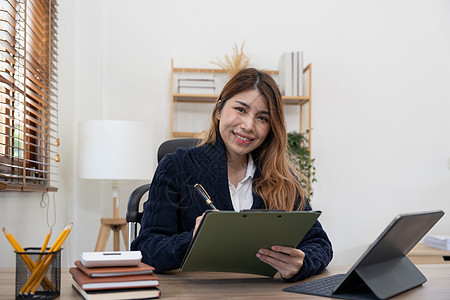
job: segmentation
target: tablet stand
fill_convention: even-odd
[[[361,290],[367,290],[367,288],[373,293],[376,299],[386,299],[421,285],[426,282],[426,278],[406,256],[403,256],[377,263],[357,267],[345,280],[334,293],[335,296],[350,296],[357,297]]]

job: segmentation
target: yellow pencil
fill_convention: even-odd
[[[40,269],[45,259],[44,259],[37,264],[28,280],[22,288],[20,292],[20,294],[28,293],[31,289],[32,284],[37,280],[38,272],[40,275]],[[56,244],[61,238],[65,233],[67,230],[68,226],[66,226],[60,234],[57,239],[54,243],[52,247],[50,248],[49,252],[52,252],[54,247]]]
[[[42,246],[40,250],[41,253],[44,253],[46,249],[52,233],[52,229],[50,229],[46,236],[46,237]],[[47,289],[43,284],[44,290],[51,290],[53,291],[57,289],[53,285],[49,280],[47,285],[46,283]],[[39,264],[39,263],[45,255],[41,254],[36,261],[36,265]],[[45,280],[42,282],[44,283],[47,281]]]
[[[54,254],[46,258],[46,262],[45,260],[44,264],[41,269],[40,273],[37,278],[38,278],[31,287],[32,287],[31,292],[31,294],[34,294],[39,284],[43,279],[44,276],[51,264]],[[71,230],[71,224],[69,228],[56,246],[54,250],[55,252],[60,250],[64,242],[69,234]]]
[[[34,294],[39,284],[43,279],[44,276],[48,269],[51,264],[54,254],[53,254],[46,257],[37,277],[36,276],[37,280],[31,285],[31,294]],[[63,244],[70,232],[72,227],[72,223],[68,225],[67,229],[61,237],[54,245],[54,250],[50,249],[50,252],[56,252],[60,250]]]
[[[52,261],[53,255],[48,255],[37,264],[35,268],[27,282],[21,289],[20,294],[26,294],[30,293],[30,291],[34,290],[34,292],[44,276],[46,272]],[[54,252],[59,250],[70,232],[72,227],[72,223],[65,227],[52,246],[48,252]]]
[[[46,249],[50,238],[52,233],[52,229],[50,229],[45,239],[40,251],[42,253],[44,253]],[[36,263],[37,264],[42,260],[43,256],[44,255],[40,255],[37,260]]]
[[[15,251],[20,253],[20,252],[24,253],[25,251],[20,245],[11,233],[4,227],[3,226],[3,231],[5,236],[12,246]],[[30,271],[31,272],[35,271],[34,270],[36,265],[33,260],[28,256],[30,255],[23,254],[25,255],[20,255],[21,258]],[[45,277],[42,285],[44,289],[48,288],[53,286],[49,280]]]
[[[4,226],[3,228],[3,232],[5,236],[12,246],[15,251],[18,252],[25,252],[25,250],[24,250],[13,236]],[[24,255],[22,256],[21,256],[24,262],[30,270],[31,271],[33,271],[34,266],[32,266],[33,261],[31,259],[28,255]]]

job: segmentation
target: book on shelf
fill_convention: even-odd
[[[292,77],[293,75],[292,82],[292,96],[298,96],[299,78],[299,58],[298,51],[296,52],[292,52],[293,57],[292,72]]]
[[[301,51],[297,51],[296,54],[297,59],[296,60],[296,70],[297,78],[295,82],[296,84],[297,89],[296,92],[296,96],[302,96],[304,95],[303,86],[304,79],[303,78],[303,52]]]
[[[192,86],[178,86],[178,93],[185,94],[215,94],[216,92],[216,90],[214,86],[212,87],[206,87],[198,86],[200,87]]]
[[[303,96],[303,51],[295,51],[291,52],[284,52],[280,58],[279,65],[279,82],[278,82],[282,95],[287,96]]]
[[[184,73],[176,80],[177,84],[176,89],[177,93],[196,94],[216,94],[216,85],[215,78],[213,74],[194,74]]]
[[[279,65],[279,85],[282,95],[287,96],[292,96],[292,79],[293,81],[292,74],[292,53],[286,52],[285,51],[280,58]]]
[[[84,299],[89,300],[106,300],[129,299],[139,299],[160,298],[160,291],[157,287],[126,289],[102,290],[87,291],[82,289],[78,283],[72,278],[72,286]]]
[[[450,251],[450,236],[442,235],[427,235],[424,239],[424,241],[425,245],[443,250],[448,251]]]
[[[91,277],[87,275],[82,271],[78,268],[74,267],[70,267],[69,271],[73,278],[82,289],[86,291],[91,290],[114,289],[138,288],[149,287],[154,287],[159,285],[159,278],[154,274],[139,275],[125,276],[103,277]]]
[[[214,79],[200,78],[179,78],[178,81],[178,86],[186,86],[205,87],[214,87],[215,81]]]
[[[90,277],[105,277],[124,276],[139,275],[152,274],[154,270],[153,267],[141,262],[139,262],[137,266],[125,267],[88,267],[84,266],[80,260],[76,260],[74,264],[80,270]]]

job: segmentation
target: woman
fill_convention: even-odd
[[[249,67],[237,73],[223,88],[212,114],[212,122],[207,137],[200,146],[188,149],[179,149],[174,153],[165,156],[158,166],[149,193],[149,200],[145,205],[140,234],[132,243],[132,249],[142,251],[143,261],[155,267],[158,272],[179,268],[190,242],[200,223],[204,212],[209,208],[192,187],[199,182],[212,198],[217,209],[222,210],[264,209],[311,210],[300,182],[301,176],[289,159],[286,128],[281,95],[276,82],[267,74]],[[275,268],[285,280],[292,281],[300,280],[321,272],[328,264],[332,257],[332,246],[320,223],[316,222],[296,248],[274,245],[269,249],[261,249],[255,254],[259,259]]]

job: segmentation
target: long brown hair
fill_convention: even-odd
[[[269,109],[270,119],[270,131],[262,144],[253,152],[258,154],[257,160],[259,164],[261,175],[257,178],[254,188],[254,192],[260,196],[268,209],[283,209],[289,211],[293,210],[295,205],[298,210],[304,208],[304,201],[305,193],[300,181],[305,178],[297,170],[294,162],[290,160],[291,153],[288,147],[287,139],[286,124],[283,109],[282,97],[278,86],[273,78],[268,74],[253,68],[245,68],[231,78],[222,90],[212,114],[212,120],[210,128],[202,144],[207,144],[214,143],[220,134],[219,129],[219,121],[216,116],[218,111],[220,112],[227,100],[240,93],[250,90],[257,90],[263,97],[267,103]],[[299,197],[300,203],[295,204]]]

